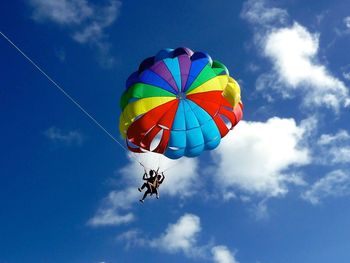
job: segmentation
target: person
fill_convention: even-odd
[[[155,193],[156,194],[156,198],[159,199],[159,193],[158,189],[159,187],[163,182],[165,178],[163,171],[161,174],[157,174],[157,178],[156,178],[151,186],[152,191],[151,195]]]
[[[147,189],[142,198],[141,200],[140,198],[140,202],[143,203],[145,198],[150,194],[151,195],[156,194],[157,199],[159,199],[159,193],[158,189],[160,185],[164,180],[165,177],[163,173],[162,174],[158,174],[159,167],[157,171],[153,170],[149,170],[149,176],[146,171],[146,169],[142,179],[147,182],[145,182],[138,190],[140,192],[142,192],[144,188],[148,188]]]

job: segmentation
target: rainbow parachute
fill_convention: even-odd
[[[240,88],[237,82],[230,76],[226,67],[218,61],[213,61],[208,54],[201,52],[194,52],[188,48],[162,49],[156,56],[145,59],[140,65],[138,71],[131,74],[126,83],[126,89],[121,98],[120,104],[122,110],[119,127],[121,135],[126,139],[126,144],[131,151],[139,153],[150,151],[163,154],[169,158],[176,159],[183,156],[192,157],[198,156],[205,150],[210,150],[215,148],[219,145],[220,141],[242,118],[243,105],[240,99]]]

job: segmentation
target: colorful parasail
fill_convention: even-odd
[[[140,64],[138,71],[131,74],[126,83],[126,88],[120,100],[121,110],[119,129],[121,134],[126,140],[126,144],[130,151],[138,153],[147,152],[154,152],[162,154],[173,160],[183,156],[192,157],[198,156],[205,150],[211,150],[217,147],[224,136],[242,119],[243,112],[243,106],[240,95],[240,88],[237,82],[231,77],[225,65],[217,61],[213,61],[209,55],[203,52],[194,52],[188,48],[162,49],[157,55],[146,59]]]

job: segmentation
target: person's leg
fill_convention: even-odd
[[[153,196],[154,190],[153,184],[149,183],[148,182],[147,188],[151,196],[152,194]]]
[[[141,186],[142,187],[137,189],[141,192],[142,192],[142,191],[146,186],[147,188],[147,185],[149,184],[145,183]]]
[[[156,198],[159,199],[159,193],[158,188],[155,188],[153,192],[154,193],[156,194]]]
[[[147,190],[144,194],[142,198],[141,200],[140,198],[140,202],[142,202],[143,204],[145,197],[146,199],[147,195],[151,193],[148,188]]]

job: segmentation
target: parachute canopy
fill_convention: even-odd
[[[183,156],[192,157],[198,156],[205,150],[215,149],[219,144],[221,139],[241,120],[243,107],[240,96],[240,88],[237,82],[231,77],[225,65],[217,61],[213,61],[208,54],[201,52],[194,52],[188,48],[162,49],[157,55],[146,59],[141,63],[138,70],[129,76],[126,82],[126,89],[121,97],[120,104],[122,110],[119,127],[121,135],[126,139],[126,144],[131,151],[139,153],[150,151],[163,154],[169,158],[176,159]]]

